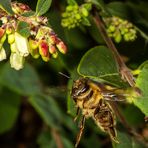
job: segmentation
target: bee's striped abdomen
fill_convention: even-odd
[[[115,117],[112,109],[110,105],[103,100],[101,99],[98,106],[95,111],[94,114],[93,118],[98,126],[104,131],[108,133],[109,133],[110,136],[112,140],[116,141],[117,143],[116,136],[117,136],[116,134],[115,123],[116,125],[115,121]]]

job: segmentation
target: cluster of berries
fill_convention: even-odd
[[[125,41],[133,41],[135,40],[137,36],[136,35],[137,32],[134,26],[133,25],[133,24],[126,20],[124,20],[116,16],[114,16],[110,18],[106,18],[104,19],[106,24],[107,28],[108,35],[114,39],[114,41],[118,43],[121,42],[122,38]]]
[[[81,24],[85,25],[89,25],[89,21],[88,18],[89,12],[91,9],[91,4],[87,3],[86,4],[82,4],[80,7],[78,4],[73,5],[69,5],[66,7],[66,11],[62,14],[62,20],[61,24],[63,27],[67,27],[69,29],[74,28],[80,25]]]
[[[48,21],[46,17],[33,15],[26,17],[28,16],[22,15],[27,12],[31,12],[31,9],[26,5],[21,3],[13,2],[12,3],[12,9],[14,13],[14,15],[10,15],[5,12],[4,10],[0,9],[0,20],[2,24],[0,28],[0,61],[6,59],[6,52],[3,46],[3,42],[4,43],[6,39],[10,45],[11,52],[10,57],[10,61],[11,67],[16,69],[17,70],[22,69],[24,65],[25,57],[26,57],[31,54],[33,58],[37,58],[41,57],[45,62],[49,61],[51,57],[56,58],[58,55],[58,51],[59,51],[64,54],[66,53],[67,49],[63,41],[59,38],[57,36],[53,30],[51,29],[53,28],[48,27],[47,24]],[[27,28],[29,29],[29,34],[28,36],[24,36],[18,32],[18,24],[21,22],[25,23],[24,22],[28,24]]]

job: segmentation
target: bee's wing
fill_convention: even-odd
[[[113,92],[103,92],[102,95],[104,99],[104,100],[111,101],[125,101],[129,98],[135,98],[135,99],[139,98],[143,99],[147,99],[148,97],[144,96],[137,96],[131,95],[127,93],[119,93],[117,94]]]
[[[113,97],[105,97],[104,100],[111,101],[126,101],[126,99],[125,98]]]
[[[116,94],[112,92],[104,92],[102,93],[104,100],[111,101],[126,101],[126,98],[127,94]]]

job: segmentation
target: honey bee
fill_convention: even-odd
[[[77,110],[77,115],[75,119],[75,121],[81,109],[81,111],[83,116],[82,117],[79,134],[78,134],[76,142],[75,147],[77,147],[79,143],[83,132],[85,122],[85,118],[86,119],[90,117],[92,118],[100,129],[108,134],[109,134],[110,138],[117,143],[119,143],[117,139],[116,124],[116,118],[115,113],[111,105],[110,106],[110,101],[121,101],[125,100],[125,97],[121,95],[121,91],[119,95],[118,89],[116,89],[107,85],[101,83],[95,82],[89,79],[85,78],[81,78],[75,81],[74,82],[72,88],[71,95],[76,104]]]

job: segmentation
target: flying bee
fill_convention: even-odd
[[[117,89],[101,83],[95,82],[89,79],[85,78],[81,78],[75,81],[74,82],[72,88],[71,95],[76,104],[77,110],[77,115],[75,119],[75,121],[81,109],[83,115],[81,123],[80,128],[79,134],[78,134],[76,142],[75,147],[77,147],[79,143],[83,132],[85,121],[86,118],[90,118],[91,117],[100,128],[100,129],[108,134],[109,134],[110,138],[117,143],[119,143],[117,139],[116,126],[116,117],[113,109],[110,103],[110,101],[124,101],[125,99],[124,93],[124,91],[122,91],[119,89]]]

